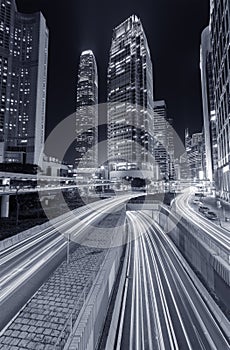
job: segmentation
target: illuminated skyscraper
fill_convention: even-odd
[[[171,180],[175,178],[175,155],[174,130],[173,126],[174,122],[173,118],[167,118],[167,145],[168,151],[169,169],[169,179],[171,179]]]
[[[205,177],[212,182],[215,178],[217,166],[217,147],[216,120],[216,116],[214,102],[214,91],[212,67],[212,54],[210,42],[210,34],[209,27],[206,27],[202,33],[201,40],[200,60],[201,78],[203,109],[204,131],[205,144],[206,162]]]
[[[217,138],[218,160],[217,168],[218,175],[217,188],[217,192],[220,197],[230,202],[230,119],[230,44],[229,46],[230,38],[230,1],[216,0],[211,0],[210,5],[210,31],[212,55],[212,70],[214,94],[214,104],[217,127]]]
[[[108,73],[108,157],[111,169],[115,171],[123,170],[124,171],[133,170],[152,171],[152,160],[150,154],[153,154],[153,87],[152,64],[147,40],[140,20],[137,16],[133,15],[114,29],[110,53]]]
[[[43,152],[45,131],[46,97],[47,68],[48,64],[48,31],[45,20],[41,13],[29,14],[18,13],[14,0],[0,0],[0,15],[2,22],[2,26],[0,29],[0,82],[1,86],[0,107],[0,161],[38,164],[40,156]]]
[[[92,168],[97,167],[98,163],[98,79],[97,66],[94,54],[91,50],[83,51],[80,57],[80,61],[78,73],[77,90],[77,101],[76,124],[76,149],[77,155],[75,164],[81,168]]]
[[[12,48],[13,44],[12,39],[14,36],[14,18],[16,10],[16,6],[14,1],[10,0],[0,0],[0,18],[1,22],[0,31],[0,162],[4,161],[5,144],[6,136],[6,129],[9,113],[9,108],[10,104],[9,97],[10,92],[9,87],[11,84],[12,62]]]
[[[165,101],[161,100],[163,101],[155,101],[154,104],[154,142],[155,140],[154,147],[154,154],[157,165],[158,163],[161,178],[166,179],[170,178],[169,177],[169,163],[168,146],[167,123],[167,114]]]
[[[185,131],[185,145],[187,156],[187,163],[188,161],[190,175],[192,180],[203,180],[204,178],[204,172],[206,163],[205,148],[204,136],[203,132],[191,134],[190,136],[188,128]]]

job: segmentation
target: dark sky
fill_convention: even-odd
[[[19,11],[26,12],[42,11],[46,19],[50,32],[49,61],[48,88],[47,115],[47,135],[58,122],[75,111],[76,82],[79,57],[82,50],[89,49],[93,50],[97,59],[99,76],[99,92],[100,102],[106,102],[106,77],[108,62],[108,58],[113,28],[119,24],[132,14],[137,14],[141,19],[148,41],[154,67],[154,99],[165,99],[168,107],[168,115],[174,118],[175,129],[182,138],[187,126],[192,132],[199,131],[202,127],[202,109],[199,65],[200,43],[200,36],[203,29],[209,23],[209,0],[106,0],[16,0]]]

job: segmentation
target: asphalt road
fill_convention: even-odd
[[[114,211],[122,206],[133,195],[124,195],[124,196],[108,199],[82,207],[73,212],[65,214],[59,219],[55,220],[56,224],[40,231],[41,232],[37,233],[0,253],[0,330],[4,327],[38,289],[67,255],[67,250],[68,238],[71,243],[70,247],[73,247],[75,243],[78,245],[87,233],[88,227],[100,221],[102,217]]]
[[[191,205],[191,198],[194,193],[190,191],[186,191],[186,192],[176,198],[174,202],[173,207],[176,211],[181,217],[186,219],[194,225],[194,227],[200,228],[206,234],[203,238],[212,248],[216,250],[217,253],[224,253],[223,257],[229,264],[230,252],[230,231],[225,229],[214,222],[209,220],[205,216],[198,212],[197,208],[193,205]]]
[[[202,294],[197,288],[190,276],[190,272],[184,263],[184,259],[164,232],[143,212],[127,212],[127,216],[130,230],[131,241],[129,245],[129,256],[127,270],[127,276],[124,288],[117,337],[116,349],[128,350],[161,349],[169,350],[173,349],[192,350],[207,349],[226,350],[230,348],[230,343],[211,311],[202,298]]]

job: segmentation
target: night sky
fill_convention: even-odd
[[[75,111],[75,103],[77,72],[80,53],[86,49],[92,49],[97,59],[99,78],[99,103],[106,102],[106,77],[112,34],[112,29],[133,14],[138,15],[142,22],[147,38],[151,53],[154,70],[154,100],[165,99],[168,109],[168,115],[174,118],[174,127],[183,140],[184,130],[187,126],[193,132],[200,131],[202,127],[202,110],[199,63],[200,47],[200,36],[203,29],[209,24],[209,0],[117,0],[113,1],[89,0],[17,0],[18,9],[22,12],[30,12],[41,11],[45,17],[50,32],[49,51],[49,60],[47,114],[47,124],[46,131],[48,135],[57,123]]]

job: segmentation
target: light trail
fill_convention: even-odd
[[[71,236],[71,240],[75,243],[79,237],[88,238],[84,236],[88,232],[90,227],[102,217],[115,212],[127,202],[131,198],[138,195],[129,194],[111,199],[107,199],[79,209],[73,212],[68,213],[59,219],[55,219],[54,228],[52,225],[35,234],[34,236],[28,238],[0,253],[0,305],[5,305],[10,295],[16,292],[21,285],[26,285],[27,281],[50,262],[53,258],[64,252],[68,243],[66,237]],[[25,293],[28,293],[25,288]]]
[[[126,350],[167,349],[177,350],[181,349],[186,350],[220,349],[225,350],[229,349],[229,335],[230,331],[224,332],[224,327],[218,323],[214,316],[214,310],[210,309],[203,298],[202,291],[198,287],[200,282],[196,284],[191,277],[191,272],[183,257],[160,227],[145,213],[141,212],[127,212],[127,220],[130,231],[136,239],[130,243],[129,264],[130,278],[126,281],[124,298],[122,305],[122,314],[123,321],[120,325],[119,334],[119,343],[116,349]],[[225,326],[230,324],[225,318]]]

